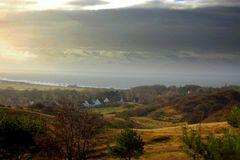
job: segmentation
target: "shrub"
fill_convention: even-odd
[[[45,122],[41,119],[37,117],[22,115],[8,115],[5,113],[0,113],[0,159],[13,159],[17,160],[22,159],[27,157],[31,157],[31,154],[36,151],[38,146],[36,144],[34,139],[37,134],[43,131],[44,125],[45,127]]]
[[[227,129],[222,137],[216,137],[214,134],[210,133],[205,141],[203,140],[199,131],[200,130],[194,130],[192,129],[189,131],[185,128],[184,127],[183,132],[182,140],[185,146],[185,150],[189,156],[193,158],[194,160],[198,159],[211,160],[240,160],[240,134],[235,135],[233,134],[228,130]]]
[[[132,129],[124,129],[118,137],[116,137],[116,145],[112,147],[109,147],[110,153],[112,156],[122,158],[126,160],[131,160],[132,157],[138,157],[142,155],[144,151],[144,144],[143,140],[141,136],[137,134],[137,132]]]
[[[199,131],[195,130],[191,130],[188,132],[187,128],[183,128],[182,138],[183,144],[184,142],[185,151],[187,154],[195,160],[196,159],[200,159],[204,153],[204,146],[201,140],[201,135]]]
[[[66,107],[62,108],[56,116],[55,123],[54,121],[53,126],[54,128],[52,132],[54,136],[52,137],[56,139],[59,147],[59,153],[62,153],[64,159],[72,160],[73,159],[84,160],[89,158],[89,153],[94,149],[94,145],[96,140],[96,136],[103,130],[105,123],[102,116],[96,113],[91,112],[83,109],[74,107],[70,105],[66,105]]]
[[[240,133],[236,134],[231,133],[230,129],[226,129],[223,136],[218,137],[216,136],[212,133],[210,133],[205,141],[203,140],[199,131],[200,130],[195,130],[191,129],[189,132],[186,128],[183,128],[183,131],[182,140],[185,146],[185,151],[194,159],[216,160],[240,160]],[[238,128],[240,128],[240,108],[236,106],[229,114],[227,118],[228,123],[232,126]]]
[[[228,123],[232,126],[236,128],[240,128],[240,108],[239,107],[235,107],[229,114],[227,118]]]

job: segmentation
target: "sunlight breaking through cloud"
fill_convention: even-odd
[[[133,0],[78,0],[5,0],[4,2],[0,2],[0,10],[18,10],[22,11],[27,10],[79,10],[93,10],[112,9],[127,8],[131,7],[136,8],[167,8],[180,9],[208,7],[219,6],[235,7],[240,5],[240,0]]]

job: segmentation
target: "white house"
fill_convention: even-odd
[[[102,104],[99,100],[100,99],[96,99],[94,105],[94,106],[98,106]]]
[[[121,97],[119,101],[120,103],[124,103],[124,99]]]
[[[105,103],[109,103],[111,101],[106,97],[103,102]]]
[[[83,104],[84,107],[90,107],[91,106],[87,100],[85,100]]]

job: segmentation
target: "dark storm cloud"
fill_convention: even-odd
[[[29,12],[9,13],[7,18],[2,20],[1,34],[5,34],[6,39],[17,39],[13,45],[20,47],[27,47],[22,51],[27,51],[35,55],[39,55],[43,62],[47,61],[51,64],[56,63],[63,67],[65,63],[74,68],[84,68],[82,65],[86,65],[85,68],[91,68],[106,69],[120,68],[124,71],[131,69],[135,71],[140,70],[150,71],[177,72],[195,72],[200,70],[203,72],[229,72],[239,73],[240,63],[240,34],[239,30],[240,26],[240,8],[236,7],[207,7],[209,8],[183,10],[165,9],[131,9],[111,10],[89,11],[35,11]]]
[[[29,12],[16,15],[14,19],[9,19],[10,24],[15,23],[19,30],[19,32],[27,30],[31,31],[34,36],[31,40],[32,44],[39,45],[43,44],[47,38],[49,46],[80,47],[89,47],[97,49],[133,50],[148,51],[159,51],[164,52],[184,50],[189,50],[209,52],[240,52],[240,47],[239,43],[240,37],[240,8],[208,8],[206,9],[184,10],[152,9],[136,9],[114,10],[90,11],[53,11]]]

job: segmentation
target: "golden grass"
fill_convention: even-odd
[[[143,138],[146,143],[145,147],[145,151],[144,155],[139,159],[142,160],[190,160],[190,158],[184,153],[181,141],[182,127],[184,126],[177,126],[175,127],[170,127],[155,129],[137,129],[137,132],[142,135]],[[113,144],[115,136],[120,133],[120,129],[110,129],[112,130],[108,130],[103,134],[101,135],[99,143],[102,145],[98,146],[98,150],[100,150],[106,154],[104,155],[103,153],[101,157],[97,159],[108,160],[115,159],[107,155],[106,156],[107,145]],[[209,130],[215,133],[218,133],[223,132],[222,128],[226,128],[230,126],[225,122],[219,122],[217,123],[206,123],[193,125],[189,125],[186,127],[193,128],[200,128],[201,132],[203,136],[208,134]],[[169,136],[171,140],[164,142],[153,142],[152,139],[156,138],[162,136]]]
[[[179,123],[175,123],[167,121],[162,121],[154,120],[150,118],[146,117],[131,117],[131,121],[132,120],[137,123],[141,125],[143,129],[144,128],[151,129],[157,128],[161,128],[166,127],[175,126],[179,125]]]
[[[182,120],[183,118],[183,114],[175,109],[173,108],[175,107],[169,106],[165,106],[167,107],[162,107],[152,112],[147,116],[152,117],[158,116],[159,118],[160,119],[165,121],[178,122]]]
[[[144,155],[139,160],[190,160],[190,158],[184,153],[181,141],[182,127],[187,125],[179,125],[174,127],[168,127],[153,129],[135,129],[143,138],[146,144],[145,147],[145,151]],[[94,154],[98,157],[93,159],[106,160],[110,160],[115,159],[107,154],[107,146],[114,144],[114,137],[118,135],[122,131],[119,129],[108,129],[101,133],[97,139],[96,151]],[[203,136],[206,136],[210,131],[216,134],[222,134],[224,128],[231,127],[225,122],[218,122],[214,123],[206,123],[191,125],[186,126],[190,128],[199,128]],[[2,107],[0,110],[3,110],[7,112],[12,112],[37,115],[47,118],[52,118],[51,116],[41,113],[25,109],[7,108]],[[166,136],[170,137],[170,141],[160,142],[152,141],[154,139],[162,136]],[[141,122],[143,120],[147,123],[153,123],[153,121],[149,121],[149,119],[140,118]],[[134,117],[136,121],[140,117],[135,117]]]

